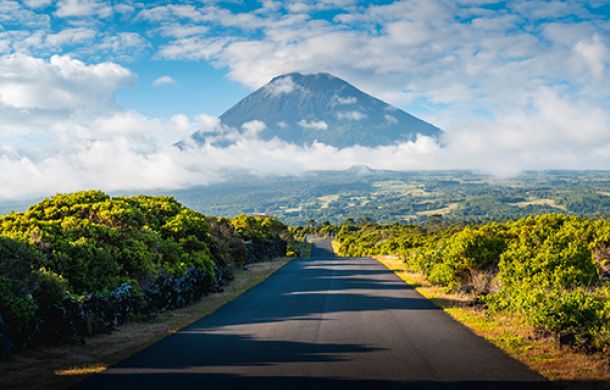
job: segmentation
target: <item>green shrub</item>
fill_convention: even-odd
[[[33,270],[43,265],[45,261],[42,254],[32,246],[21,241],[0,236],[0,274],[6,278],[10,279],[21,280],[28,278]]]
[[[35,317],[38,306],[31,294],[25,292],[21,283],[9,279],[0,275],[0,312],[7,323],[15,350],[21,350],[30,340],[29,336],[33,333],[35,326]]]
[[[569,344],[597,350],[607,348],[610,340],[610,307],[608,303],[610,296],[606,293],[599,291],[578,288],[569,290],[560,289],[550,290],[539,289],[532,294],[534,298],[526,308],[526,315],[531,324],[541,330],[555,334],[563,335]]]
[[[68,281],[64,277],[44,268],[41,268],[34,273],[36,281],[33,294],[36,300],[39,304],[44,306],[61,303],[70,293]]]
[[[456,277],[455,270],[451,266],[446,263],[439,263],[433,264],[427,275],[427,279],[431,283],[435,285],[445,286],[451,289],[456,288]]]
[[[281,245],[291,239],[285,225],[271,218],[240,216],[232,220],[213,218],[183,207],[174,198],[144,196],[112,198],[100,191],[84,191],[71,194],[60,194],[33,205],[24,213],[11,213],[0,218],[0,310],[18,341],[16,345],[25,345],[32,340],[43,343],[69,340],[74,341],[85,335],[109,331],[130,317],[148,315],[147,311],[181,307],[220,287],[231,279],[232,267],[245,264],[248,250],[243,240],[253,240],[254,249],[267,256],[276,256],[286,247]]]
[[[33,320],[34,318],[37,306],[31,294],[23,291],[18,282],[12,281],[0,275],[0,311],[6,315],[9,321],[26,324]]]

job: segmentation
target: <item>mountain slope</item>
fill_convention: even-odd
[[[385,145],[415,139],[418,134],[436,137],[441,133],[440,129],[405,112],[363,92],[343,80],[326,73],[309,74],[292,73],[276,77],[267,84],[246,97],[220,116],[223,124],[245,131],[253,127],[261,138],[268,139],[276,137],[289,142],[301,145],[317,141],[338,147],[344,147],[356,145],[369,146]],[[201,141],[207,137],[205,133],[195,133],[192,138]],[[242,126],[249,121],[259,121],[264,123],[264,128],[261,123]]]

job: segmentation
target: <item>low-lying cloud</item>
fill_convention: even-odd
[[[180,149],[163,140],[146,136],[152,125],[160,133],[169,133],[182,126],[180,133],[185,136],[203,123],[196,118],[185,117],[166,120],[145,117],[134,112],[124,112],[97,119],[89,124],[64,123],[80,133],[89,134],[98,132],[99,127],[113,127],[123,131],[105,132],[103,138],[67,137],[68,129],[59,132],[61,140],[52,153],[40,156],[5,147],[0,152],[0,199],[40,196],[92,188],[100,188],[108,191],[131,190],[146,192],[162,189],[175,189],[224,181],[237,171],[260,175],[296,175],[313,170],[340,170],[364,164],[376,169],[404,170],[455,169],[477,169],[484,172],[505,176],[517,174],[524,169],[569,168],[610,168],[610,140],[597,144],[580,143],[571,148],[562,147],[562,142],[552,142],[552,137],[546,135],[544,127],[537,131],[524,126],[526,118],[516,118],[494,133],[472,129],[446,133],[442,145],[434,139],[422,136],[411,142],[372,148],[360,146],[339,149],[319,142],[304,146],[291,144],[277,139],[263,140],[258,135],[264,124],[260,122],[246,123],[241,132],[208,120],[208,125],[219,126],[232,134],[232,142],[229,146],[206,142],[200,145],[192,142],[186,148]],[[582,132],[593,134],[596,130],[592,127]]]
[[[135,76],[129,69],[110,62],[90,65],[66,56],[54,56],[47,60],[20,54],[0,57],[0,184],[0,199],[12,199],[51,195],[55,193],[97,188],[109,191],[131,190],[146,192],[210,184],[226,180],[236,171],[262,175],[296,175],[313,170],[338,170],[364,164],[377,169],[404,170],[453,169],[472,169],[503,176],[514,175],[525,169],[610,169],[610,113],[586,99],[578,99],[561,85],[531,85],[522,103],[528,110],[498,109],[495,116],[461,117],[458,110],[452,115],[425,118],[446,130],[441,141],[422,136],[413,141],[374,148],[359,146],[340,149],[317,142],[310,145],[293,145],[277,139],[263,140],[261,135],[268,124],[258,121],[245,122],[239,129],[228,127],[215,117],[203,114],[191,116],[179,113],[167,118],[149,117],[137,111],[117,107],[114,98],[117,90],[133,82]],[[208,142],[189,142],[182,149],[171,145],[199,130]],[[325,122],[301,119],[299,126],[333,132]],[[582,46],[579,50],[588,57],[594,70],[597,48]],[[278,85],[274,93],[287,93],[293,85]],[[343,101],[346,108],[353,101]],[[386,119],[390,122],[393,117],[388,113]]]
[[[300,126],[306,129],[327,130],[328,128],[328,124],[324,121],[321,120],[317,121],[316,120],[308,121],[304,119],[301,119],[296,123]]]

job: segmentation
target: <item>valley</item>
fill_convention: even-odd
[[[301,176],[245,177],[228,183],[168,192],[189,207],[208,214],[232,216],[242,213],[271,215],[290,225],[304,225],[310,221],[340,223],[348,219],[374,221],[380,223],[426,223],[432,220],[456,223],[512,219],[534,214],[557,213],[592,216],[610,213],[610,171],[563,171],[527,172],[517,177],[502,179],[470,171],[422,171],[400,172],[353,168],[343,171],[310,172]]]
[[[610,213],[610,171],[560,171],[526,172],[516,177],[502,179],[470,171],[410,171],[406,172],[374,170],[357,167],[341,171],[320,171],[291,176],[228,176],[227,182],[179,190],[157,191],[152,193],[172,196],[188,207],[206,214],[232,217],[243,213],[270,215],[289,225],[304,225],[314,220],[320,223],[326,221],[336,224],[352,219],[356,221],[370,220],[380,223],[408,223],[423,224],[433,221],[451,223],[474,223],[495,220],[504,220],[545,213],[559,213],[592,217]],[[16,211],[23,211],[38,198],[20,201],[0,201],[0,214]],[[135,195],[140,192],[120,191],[112,195]]]

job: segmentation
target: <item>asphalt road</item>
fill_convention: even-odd
[[[135,389],[182,388],[216,389],[247,388],[317,389],[326,388],[392,388],[453,389],[542,388],[548,386],[540,377],[458,323],[372,258],[335,258],[327,240],[315,245],[312,258],[293,260],[262,283],[209,316],[82,383],[81,388]]]

